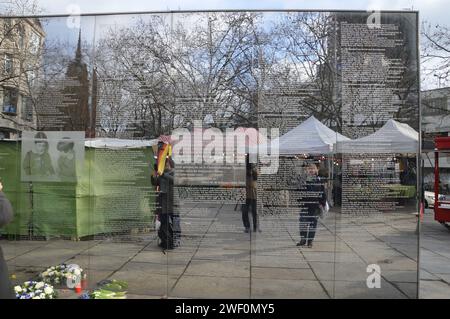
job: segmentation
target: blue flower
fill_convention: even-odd
[[[83,293],[80,297],[80,299],[91,299],[89,293]]]

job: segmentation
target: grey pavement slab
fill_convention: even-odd
[[[196,276],[183,275],[173,289],[169,294],[169,297],[198,298],[210,299],[219,298],[223,298],[227,299],[234,298],[241,299],[246,298],[250,298],[250,278],[236,278],[218,277]]]
[[[367,264],[360,262],[343,263],[321,262],[309,262],[310,266],[320,281],[331,281],[335,280],[346,281],[352,281],[365,282],[368,275],[366,271],[367,267]]]
[[[427,257],[429,258],[424,258],[421,263],[421,267],[429,272],[433,273],[446,274],[450,274],[450,266],[449,264],[450,260],[444,257]]]
[[[313,251],[316,252],[350,252],[352,251],[350,247],[344,242],[342,241],[330,242],[326,242],[318,240],[314,241]]]
[[[129,257],[134,255],[144,248],[144,245],[130,244],[126,243],[120,244],[122,243],[101,243],[87,249],[84,254],[95,256],[107,255],[112,256],[125,257]]]
[[[336,262],[360,262],[361,258],[357,254],[350,252],[321,252],[311,251],[306,249],[302,249],[302,254],[307,261],[314,262],[327,262],[331,263]]]
[[[391,282],[412,283],[416,285],[418,280],[417,271],[415,270],[403,270],[405,271],[397,270],[386,270],[382,268],[381,269],[381,273],[382,277]]]
[[[5,260],[8,260],[24,254],[33,250],[43,248],[46,244],[46,242],[21,241],[14,241],[0,240],[0,246],[3,252]]]
[[[443,274],[435,273],[437,274],[433,274],[438,278],[450,285],[450,274]]]
[[[295,269],[291,268],[286,268],[264,267],[258,267],[252,266],[251,271],[251,277],[257,279],[273,279],[296,280],[317,280],[314,274],[310,268],[299,268]]]
[[[420,280],[439,280],[439,276],[438,278],[435,274],[433,274],[427,271],[422,268],[420,270]]]
[[[420,285],[420,289],[419,298],[422,299],[450,299],[450,286],[446,283],[441,281],[437,281],[421,280]]]
[[[186,275],[199,276],[205,276],[228,277],[233,277],[250,278],[250,262],[228,261],[223,261],[201,260],[193,260],[189,265],[185,273]]]
[[[393,285],[403,292],[409,299],[417,299],[418,297],[418,293],[417,289],[418,287],[417,283],[410,283],[397,282],[393,283]]]
[[[241,261],[250,261],[250,249],[230,249],[218,247],[216,248],[206,248],[200,247],[196,252],[193,259],[203,259],[218,260]]]
[[[45,248],[46,249],[66,249],[77,250],[82,251],[90,248],[95,246],[99,244],[99,241],[80,241],[64,240],[58,239],[60,240],[51,240],[46,243]]]
[[[274,298],[297,299],[327,299],[329,298],[325,291],[318,281],[314,280],[274,279],[266,279],[252,278],[251,283],[251,298]]]
[[[235,249],[242,250],[249,249],[250,245],[249,241],[235,241],[231,238],[227,239],[218,239],[210,238],[212,239],[208,239],[202,240],[202,241],[199,246],[202,248],[206,248],[223,247],[230,249]]]
[[[155,251],[143,251],[137,254],[131,261],[134,262],[142,262],[164,264],[180,264],[185,265],[191,260],[193,256],[193,252],[189,252],[167,251],[164,253],[160,250]]]
[[[409,271],[416,271],[417,269],[417,262],[407,257],[403,256],[397,256],[393,257],[381,258],[377,260],[369,261],[370,263],[374,263],[379,265],[380,266],[382,271],[396,270]],[[366,264],[368,264],[367,261]]]
[[[300,251],[298,247],[292,245],[289,247],[269,247],[263,248],[265,247],[253,248],[251,251],[252,256],[260,255],[269,256],[279,257],[290,256],[294,256],[298,255]]]
[[[116,270],[120,268],[130,260],[126,257],[114,256],[93,256],[81,254],[73,257],[65,261],[68,263],[72,263],[80,265],[83,268],[99,270]]]
[[[34,250],[24,255],[17,257],[13,259],[14,263],[19,266],[39,266],[46,267],[55,265],[59,264],[72,257],[78,253],[78,251],[71,250],[67,249],[44,249]]]
[[[129,262],[123,266],[120,270],[120,272],[126,272],[138,274],[146,273],[151,274],[165,275],[170,277],[182,275],[185,272],[187,265],[181,264],[162,264],[142,262]]]
[[[409,297],[393,285],[384,280],[381,280],[380,288],[368,288],[365,280],[361,281],[322,281],[322,283],[326,288],[328,292],[333,298],[340,299],[405,299]]]
[[[177,278],[176,276],[170,276],[158,274],[154,274],[146,271],[133,271],[135,272],[125,271],[121,270],[113,274],[111,277],[113,279],[126,281],[128,284],[128,293],[132,294],[141,295],[162,296],[166,296],[169,290],[174,284]]]
[[[272,257],[274,256],[258,255],[252,256],[251,265],[257,267],[264,267],[287,268],[309,268],[307,261],[299,254],[292,256]]]

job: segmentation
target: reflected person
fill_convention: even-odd
[[[158,233],[160,240],[160,247],[166,250],[170,250],[174,248],[174,219],[173,208],[174,168],[174,162],[169,156],[166,161],[164,172],[162,175],[158,175],[157,170],[154,171],[151,180],[152,184],[160,188],[157,201],[160,206],[159,213],[159,219],[161,223]]]
[[[23,168],[27,176],[45,177],[49,177],[55,174],[55,173],[48,150],[49,146],[47,141],[47,137],[45,133],[40,132],[35,135],[35,145],[34,150],[27,151],[23,164]]]
[[[300,242],[297,243],[297,246],[303,246],[307,245],[308,249],[312,247],[315,238],[318,220],[321,213],[321,206],[324,207],[327,201],[324,183],[320,177],[318,176],[319,172],[317,165],[315,163],[309,162],[306,167],[307,178],[305,187],[301,190],[305,191],[305,197],[301,198],[300,201],[306,209],[306,211],[301,211],[299,218]]]
[[[260,230],[258,226],[257,207],[257,181],[258,173],[255,165],[249,162],[249,158],[247,156],[246,163],[246,201],[242,208],[242,218],[245,229],[246,234],[250,231],[250,225],[249,214],[250,208],[252,213],[253,229],[254,233],[255,231]]]

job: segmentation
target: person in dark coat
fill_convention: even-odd
[[[303,246],[307,245],[311,249],[315,237],[318,220],[321,212],[321,206],[324,207],[327,201],[324,183],[322,179],[318,177],[319,170],[315,163],[308,163],[306,167],[307,179],[306,184],[299,189],[306,194],[299,200],[304,208],[304,211],[300,212],[299,222],[300,238],[300,242],[297,243],[297,246]]]
[[[254,164],[250,164],[248,156],[246,159],[246,201],[242,208],[242,218],[245,230],[244,230],[247,234],[250,230],[249,210],[251,209],[253,225],[253,230],[255,233],[258,229],[260,231],[258,223],[257,212],[257,180],[258,174],[257,169]]]
[[[0,246],[0,299],[16,299],[10,283],[8,271],[5,259],[4,258],[2,250]],[[0,180],[0,228],[10,223],[13,217],[13,210],[11,204],[3,192],[3,186]]]
[[[174,229],[173,225],[174,219],[173,199],[174,191],[174,161],[169,157],[166,162],[166,166],[162,175],[157,175],[157,171],[155,170],[151,178],[152,184],[159,187],[159,190],[157,200],[157,212],[161,225],[158,234],[161,241],[159,246],[164,249],[174,249]]]

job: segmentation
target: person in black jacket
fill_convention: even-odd
[[[250,233],[250,227],[249,212],[251,207],[253,226],[253,231],[255,232],[259,230],[261,232],[258,224],[257,209],[257,183],[258,173],[257,169],[255,165],[249,162],[249,159],[247,155],[246,162],[246,201],[242,208],[242,218],[246,233]]]
[[[315,237],[318,220],[321,210],[321,206],[324,207],[327,201],[324,183],[318,176],[319,171],[317,165],[314,163],[308,163],[306,167],[307,179],[306,183],[300,189],[304,194],[300,200],[303,209],[300,213],[299,221],[300,237],[300,242],[297,243],[297,246],[304,246],[306,245],[311,248]]]
[[[0,246],[0,299],[14,299],[14,295],[9,278],[6,262],[3,256],[3,253]],[[9,201],[6,197],[2,190],[3,190],[3,186],[0,180],[0,228],[6,225],[11,222],[13,215],[13,210],[11,205]]]
[[[162,175],[158,175],[156,170],[154,170],[151,180],[152,184],[159,187],[159,191],[157,196],[157,213],[161,224],[158,235],[161,240],[159,246],[164,249],[169,250],[174,249],[174,182],[174,161],[169,157],[166,162],[166,166]],[[176,230],[178,233],[179,229]]]

